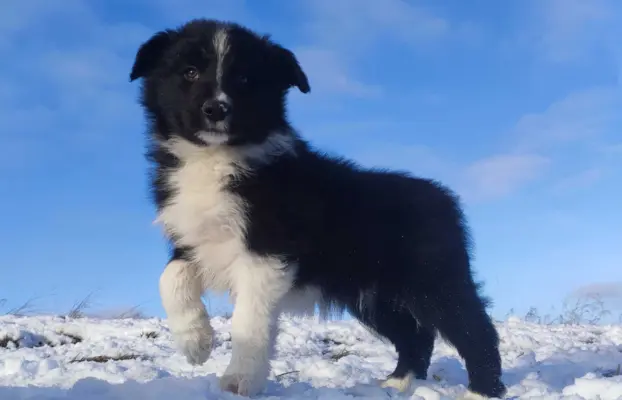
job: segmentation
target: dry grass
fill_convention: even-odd
[[[29,333],[27,337],[23,338],[6,335],[0,337],[0,348],[7,348],[12,347],[17,348],[24,347],[22,339],[26,340],[25,347],[36,348],[46,346],[53,347],[79,343],[83,341],[83,338],[78,335],[61,331],[56,333],[61,336],[60,340],[56,343],[42,335]]]
[[[141,306],[127,307],[120,308],[115,310],[93,311],[94,301],[96,292],[93,291],[79,301],[75,302],[69,310],[65,313],[61,314],[62,317],[67,318],[76,319],[88,317],[106,319],[145,319],[149,317],[141,310]],[[19,306],[9,307],[9,303],[8,299],[0,298],[0,315],[28,316],[43,312],[37,307],[37,303],[45,296],[37,296],[29,299]]]
[[[294,370],[293,371],[289,371],[275,376],[275,379],[279,380],[284,377],[292,374],[296,374],[300,372],[301,371]]]
[[[84,339],[80,336],[76,334],[70,333],[63,331],[59,331],[58,334],[59,334],[68,338],[69,338],[70,342],[70,344],[74,344],[81,343],[83,340]]]
[[[148,360],[151,358],[145,355],[131,354],[121,354],[123,355],[108,356],[104,355],[88,357],[76,357],[70,361],[70,363],[87,362],[105,363],[111,361],[141,360]]]
[[[321,339],[322,343],[329,347],[328,351],[325,351],[324,354],[325,355],[329,354],[329,356],[333,361],[337,361],[353,353],[347,350],[346,346],[343,342],[330,338],[326,337]],[[333,351],[330,347],[343,346],[339,351]]]
[[[155,339],[159,337],[159,333],[154,331],[149,331],[147,332],[143,332],[140,336],[144,338],[151,339]]]
[[[16,348],[18,344],[14,338],[10,337],[7,335],[0,337],[0,348],[8,348],[10,344],[13,344]]]
[[[12,337],[8,335],[4,335],[6,336],[0,337],[0,348],[4,348],[8,349],[9,347],[13,347],[18,348],[22,347],[20,343],[20,338]],[[28,346],[26,347],[32,348],[36,348],[46,346],[54,347],[55,345],[45,337],[38,335],[33,337],[38,339]]]
[[[39,311],[38,310],[35,305],[37,301],[41,299],[41,297],[32,297],[22,304],[18,306],[10,308],[0,313],[5,315],[24,316],[31,315]],[[8,299],[0,299],[0,309],[2,309],[9,304]]]
[[[343,342],[330,338],[326,337],[321,339],[322,343],[323,343],[326,345],[330,345],[337,346],[345,344]]]
[[[342,349],[338,352],[331,354],[331,358],[333,361],[337,361],[351,354],[346,348]]]
[[[570,298],[566,299],[562,304],[561,312],[557,315],[553,314],[546,314],[542,315],[536,307],[531,307],[522,319],[528,322],[546,325],[597,325],[605,321],[606,317],[611,316],[612,313],[606,306],[600,295],[596,294],[589,294],[574,298],[574,301]],[[514,314],[512,309],[506,317]],[[622,313],[618,318],[622,323]]]
[[[84,298],[78,302],[74,303],[74,304],[66,315],[66,317],[74,319],[83,318],[86,316],[85,311],[91,308],[93,303],[93,291]]]
[[[135,306],[123,311],[122,311],[116,315],[114,319],[128,319],[126,318],[135,319],[143,319],[147,318],[143,311],[141,310],[141,306]]]

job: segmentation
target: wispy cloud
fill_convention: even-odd
[[[297,56],[306,71],[315,93],[324,94],[342,94],[351,95],[364,98],[371,97],[376,97],[382,94],[382,87],[378,85],[368,84],[356,79],[348,69],[344,59],[336,52],[331,49],[311,48],[298,48],[296,51]]]
[[[378,84],[366,82],[363,78],[356,78],[358,72],[356,65],[367,57],[370,49],[381,50],[382,41],[397,42],[410,48],[429,45],[449,32],[451,24],[445,19],[435,15],[421,6],[400,0],[318,0],[305,3],[302,12],[306,17],[302,27],[307,39],[300,49],[301,56],[310,75],[315,77],[314,82],[321,82],[321,90],[330,89],[332,94],[341,93],[356,97],[364,97],[377,96],[382,93],[382,89]]]
[[[552,192],[559,194],[587,188],[606,176],[605,158],[600,157],[604,147],[608,155],[614,154],[619,138],[617,133],[622,126],[622,87],[619,83],[578,89],[552,102],[546,109],[529,112],[520,117],[509,132],[502,132],[499,153],[489,155],[458,168],[453,166],[454,172],[450,180],[456,184],[467,201],[478,202],[503,198],[529,186],[534,180],[547,178],[545,174],[555,170],[561,162],[558,156],[572,154],[562,152],[567,149],[581,156],[588,165],[581,171],[573,175],[565,175],[559,180],[551,183]],[[622,35],[622,6],[614,0],[598,0],[587,2],[579,0],[548,0],[525,3],[530,6],[529,19],[524,25],[521,34],[526,34],[528,48],[540,57],[556,63],[588,59],[598,56],[603,65],[616,66],[622,76],[622,45],[619,39]],[[448,30],[455,29],[455,25],[448,25]]]
[[[356,159],[365,166],[384,168],[391,168],[401,170],[410,171],[419,176],[428,178],[443,179],[450,179],[454,173],[454,166],[446,160],[438,155],[434,150],[429,147],[424,145],[399,143],[384,141],[381,143],[374,143],[373,149],[368,147],[356,153]]]
[[[210,18],[228,20],[234,20],[244,23],[251,23],[254,18],[248,11],[246,0],[179,0],[172,2],[169,0],[153,0],[149,1],[144,0],[145,8],[152,10],[168,25],[175,26],[173,25],[182,24],[193,18]]]
[[[604,178],[606,174],[605,170],[599,166],[595,166],[565,177],[561,179],[553,185],[551,189],[554,194],[566,194],[590,187],[597,182]]]
[[[613,143],[603,147],[602,150],[605,154],[612,155],[617,155],[622,154],[622,143]]]
[[[574,92],[563,98],[554,102],[545,111],[527,114],[520,118],[512,132],[519,148],[524,149],[546,149],[563,144],[582,140],[599,138],[608,133],[615,123],[621,121],[619,111],[622,106],[622,91],[616,87],[596,87],[585,90]]]
[[[525,187],[557,166],[558,156],[563,148],[570,145],[577,154],[581,154],[593,163],[578,173],[570,176],[566,175],[559,180],[551,183],[551,193],[560,194],[588,188],[605,176],[604,160],[599,153],[599,143],[606,142],[611,139],[622,120],[618,111],[622,105],[622,93],[617,88],[607,87],[598,87],[573,93],[553,103],[543,111],[526,114],[519,119],[506,137],[505,144],[507,153],[496,154],[476,161],[467,167],[461,186],[466,198],[472,201],[480,201],[496,199],[509,195]]]
[[[491,154],[459,166],[446,161],[444,167],[439,167],[441,156],[435,156],[434,162],[425,157],[411,161],[412,171],[430,171],[444,176],[461,187],[460,191],[470,201],[488,201],[505,197],[528,187],[531,183],[556,167],[556,157],[560,149],[567,145],[586,146],[590,142],[595,148],[599,141],[607,141],[613,127],[619,120],[622,98],[618,87],[602,86],[575,91],[552,103],[549,107],[524,114],[510,131],[503,132],[499,153]],[[369,82],[357,73],[356,64],[370,55],[369,50],[385,42],[398,43],[414,53],[421,49],[447,43],[446,39],[469,32],[476,38],[482,33],[477,24],[460,21],[455,22],[417,3],[395,0],[318,0],[307,5],[310,21],[305,27],[312,44],[302,53],[315,81],[323,84],[322,90],[330,90],[358,97],[369,97],[383,94],[382,86]],[[543,2],[531,2],[533,20],[530,24],[530,48],[559,61],[588,56],[596,43],[602,45],[610,53],[617,42],[612,40],[618,16],[615,2],[597,0],[588,4],[579,0],[552,0]],[[595,171],[575,178],[575,189],[588,186],[598,180]],[[571,185],[569,176],[566,181],[551,184],[560,190]],[[394,146],[393,150],[402,155],[401,146]],[[589,166],[585,169],[603,170],[597,166]],[[392,156],[391,165],[398,165]],[[375,164],[381,163],[377,155]]]
[[[383,167],[409,171],[418,176],[438,180],[448,185],[458,192],[465,202],[472,204],[479,204],[502,199],[528,187],[531,183],[543,177],[552,163],[549,158],[536,154],[527,154],[515,153],[497,154],[482,158],[469,163],[456,163],[436,150],[424,145],[399,143],[385,141],[376,143],[365,149],[359,149],[354,157],[365,166]]]
[[[114,146],[121,134],[128,135],[119,127],[132,121],[138,122],[141,117],[135,97],[135,86],[128,84],[128,75],[134,55],[139,45],[157,30],[197,16],[196,11],[215,12],[230,19],[241,2],[235,1],[225,3],[209,0],[199,3],[185,0],[173,7],[161,0],[150,3],[147,11],[158,26],[147,26],[141,23],[106,18],[106,14],[93,3],[86,0],[68,0],[61,2],[38,0],[23,1],[9,0],[0,3],[0,46],[5,58],[17,61],[0,65],[0,88],[6,88],[12,95],[0,95],[1,114],[4,128],[0,135],[13,148],[15,156],[3,163],[5,172],[38,162],[42,164],[59,155],[101,151],[101,146]],[[135,132],[137,141],[141,134]],[[18,159],[29,160],[26,164]],[[50,136],[49,131],[58,132]]]
[[[553,193],[560,194],[589,187],[603,177],[605,169],[602,164],[604,160],[599,158],[598,144],[614,138],[610,137],[622,120],[618,110],[622,109],[622,93],[617,87],[597,87],[572,93],[561,99],[554,102],[541,112],[528,113],[519,118],[513,128],[504,134],[504,150],[473,162],[460,171],[456,171],[456,182],[467,201],[476,202],[489,201],[505,197],[525,188],[532,182],[555,168],[560,148],[571,145],[583,152],[590,153],[594,163],[579,174],[563,177],[559,181],[551,183]]]
[[[621,30],[619,25],[622,20],[622,8],[616,0],[595,0],[591,1],[573,0],[548,0],[532,2],[535,7],[533,15],[536,22],[533,27],[533,32],[536,48],[545,59],[555,62],[566,62],[579,60],[601,51],[610,52],[620,48],[619,41]]]
[[[60,13],[70,13],[75,12],[79,15],[84,8],[84,4],[79,0],[68,0],[62,4],[41,0],[32,0],[27,2],[16,0],[7,0],[0,3],[0,32],[2,37],[5,38],[9,35],[18,33],[24,29],[31,27],[33,23],[36,23],[50,16]]]
[[[127,83],[129,62],[138,45],[157,29],[200,15],[227,19],[250,20],[242,0],[226,2],[185,0],[173,7],[165,0],[156,0],[149,11],[162,26],[147,26],[137,23],[110,23],[93,9],[93,4],[85,0],[67,0],[61,3],[42,0],[21,1],[11,0],[0,3],[0,37],[4,38],[5,51],[24,65],[13,72],[0,75],[0,115],[10,129],[0,135],[11,135],[15,154],[38,150],[51,140],[43,132],[51,127],[66,133],[64,141],[75,143],[114,143],[115,135],[122,134],[115,127],[115,121],[140,118],[133,94],[134,87]],[[451,36],[477,36],[481,34],[476,24],[452,21],[417,3],[395,0],[317,0],[300,5],[301,27],[305,40],[298,41],[295,50],[311,80],[315,98],[322,99],[342,95],[366,99],[377,98],[386,94],[383,87],[360,74],[357,65],[365,61],[372,49],[382,48],[383,43],[397,43],[414,52],[422,48],[431,48]],[[533,180],[539,178],[555,160],[551,153],[560,146],[597,138],[612,150],[616,146],[606,136],[620,119],[622,96],[618,87],[598,87],[572,93],[553,103],[546,109],[529,113],[519,119],[509,135],[510,139],[498,154],[491,154],[473,162],[456,165],[424,146],[396,144],[386,146],[362,156],[377,164],[388,154],[398,167],[421,172],[425,175],[442,176],[459,183],[469,198],[481,201],[501,198],[525,187]],[[611,12],[614,2],[596,0],[588,4],[577,0],[551,0],[536,8],[542,17],[538,26],[542,35],[541,45],[567,55],[584,51],[586,44],[580,43],[586,31],[603,38],[614,28],[610,21],[619,14]],[[38,35],[54,45],[37,44],[23,52],[23,39],[34,26]],[[32,85],[42,81],[46,84],[42,97],[30,102],[15,101],[24,98],[32,99]],[[584,186],[596,180],[596,172],[575,178]],[[557,183],[560,188],[570,185],[569,180]],[[21,130],[28,128],[29,132],[23,136]],[[596,164],[592,171],[602,170]]]
[[[550,160],[540,155],[528,154],[500,154],[479,160],[469,165],[461,176],[460,185],[460,190],[466,201],[477,202],[492,200],[509,195],[541,176],[546,167],[550,164]]]
[[[602,36],[608,34],[608,24],[614,19],[612,9],[613,4],[607,1],[592,1],[588,2],[579,0],[556,0],[543,3],[545,9],[543,34],[540,43],[545,54],[554,61],[565,61],[582,56],[591,48],[609,44],[601,42]]]
[[[610,299],[617,299],[622,301],[622,281],[613,281],[607,282],[593,283],[582,286],[575,289],[571,294],[571,296],[593,296],[595,295]]]
[[[307,3],[310,19],[307,28],[310,34],[319,45],[334,47],[341,49],[360,50],[384,40],[397,40],[408,45],[420,45],[443,36],[449,32],[451,24],[447,20],[434,14],[421,6],[401,0],[318,0]]]

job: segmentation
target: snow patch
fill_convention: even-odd
[[[2,316],[0,320],[0,340],[4,337],[14,338],[14,344],[0,347],[0,399],[5,400],[126,400],[143,398],[157,400],[201,400],[242,398],[219,390],[219,380],[231,357],[230,320],[218,317],[210,320],[215,331],[213,352],[205,364],[193,367],[176,351],[166,321],[159,319],[113,320]],[[393,347],[370,333],[355,321],[321,321],[315,318],[284,318],[269,381],[263,393],[256,399],[379,399],[444,400],[467,397],[467,377],[463,362],[455,350],[438,338],[427,381],[413,380],[409,390],[403,393],[381,384],[395,366],[396,354]],[[622,326],[583,326],[537,325],[514,318],[498,324],[504,372],[503,379],[508,386],[508,399],[581,399],[618,400],[622,398],[622,377],[618,372],[622,357]]]

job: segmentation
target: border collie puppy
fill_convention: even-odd
[[[201,296],[206,290],[229,291],[235,304],[232,319],[232,359],[220,381],[223,390],[250,396],[262,391],[269,373],[279,314],[306,300],[312,313],[316,304],[324,309],[347,310],[365,326],[393,343],[399,356],[395,370],[383,385],[405,390],[413,379],[426,379],[436,333],[455,346],[467,365],[470,393],[491,397],[504,395],[497,334],[471,273],[467,225],[455,194],[438,183],[396,172],[365,169],[347,160],[335,158],[313,149],[291,126],[286,115],[286,94],[292,86],[307,94],[311,85],[293,53],[265,36],[261,36],[238,24],[197,18],[176,29],[160,31],[139,47],[129,80],[142,79],[141,103],[149,123],[148,158],[153,162],[152,187],[160,223],[172,245],[172,255],[160,278],[160,296],[177,346],[191,364],[203,364],[209,357],[214,336]]]

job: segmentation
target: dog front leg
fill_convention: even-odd
[[[263,388],[270,372],[270,359],[273,353],[277,333],[279,312],[278,304],[281,299],[290,289],[292,285],[291,273],[278,263],[272,262],[251,265],[247,268],[241,268],[234,279],[235,304],[232,316],[232,358],[220,382],[223,390],[246,396],[252,396],[260,392]]]
[[[190,364],[197,365],[203,364],[209,357],[212,350],[214,333],[209,320],[209,316],[201,298],[204,291],[203,283],[196,265],[190,262],[178,258],[170,261],[161,275],[159,285],[161,300],[167,316],[168,324],[177,347],[186,358]]]

